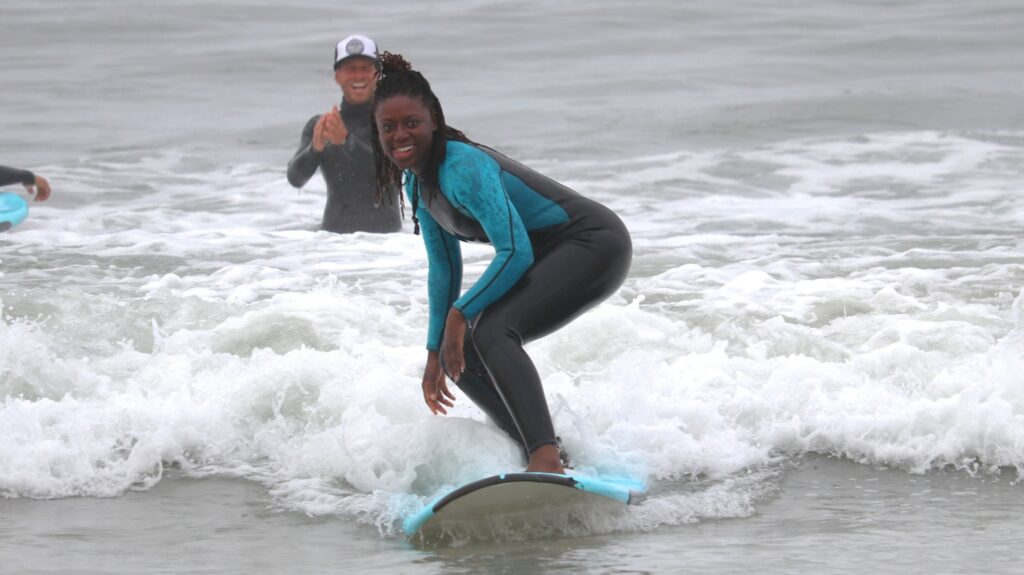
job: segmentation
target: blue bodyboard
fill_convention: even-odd
[[[0,231],[4,231],[10,229],[19,224],[27,218],[29,210],[27,202],[18,194],[7,192],[0,192]]]

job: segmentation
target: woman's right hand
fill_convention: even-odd
[[[452,408],[455,395],[448,389],[445,376],[441,364],[438,351],[429,351],[426,365],[423,373],[422,388],[425,402],[433,414],[447,414],[445,407]]]

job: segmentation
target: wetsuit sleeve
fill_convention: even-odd
[[[456,238],[441,229],[420,200],[416,213],[428,258],[428,306],[429,312],[427,349],[433,351],[440,349],[446,318],[452,304],[458,296],[461,289],[462,273],[462,260],[460,243]],[[406,175],[406,192],[410,202],[413,204],[414,176]]]
[[[5,186],[18,183],[26,186],[35,184],[35,176],[33,172],[26,170],[13,168],[4,166],[0,166],[0,186]]]
[[[288,164],[287,177],[290,184],[294,187],[299,188],[305,185],[321,164],[322,152],[316,152],[311,145],[315,126],[320,117],[319,114],[308,121],[301,135],[299,148]]]
[[[454,304],[468,318],[473,318],[511,289],[533,263],[532,247],[526,228],[503,186],[498,163],[482,152],[450,155],[442,171],[442,187],[453,206],[475,219],[480,223],[495,250],[495,256],[482,275]]]
[[[426,349],[434,351],[439,350],[448,313],[453,303],[457,298],[461,289],[462,271],[462,260],[460,243],[457,239],[441,229],[425,208],[418,209],[421,232],[428,255],[428,285],[429,319]]]

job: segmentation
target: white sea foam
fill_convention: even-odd
[[[1017,134],[961,135],[917,132],[789,142],[757,148],[684,152],[601,164],[530,162],[621,212],[634,234],[635,268],[620,293],[563,330],[529,346],[545,384],[556,424],[581,473],[638,477],[653,488],[648,500],[622,518],[588,526],[592,531],[647,529],[705,518],[748,516],[755,501],[773,493],[774,468],[791,458],[815,452],[919,472],[951,466],[982,474],[1024,468],[1024,397],[1018,381],[1024,366],[1024,245],[1016,231],[1024,221],[1024,203],[1016,189],[1024,147]],[[3,237],[0,337],[0,493],[7,497],[111,496],[152,486],[169,464],[195,475],[243,476],[266,484],[277,506],[314,515],[343,514],[393,534],[401,516],[462,482],[523,466],[518,449],[462,396],[449,418],[430,416],[418,391],[426,318],[426,260],[420,239],[410,233],[337,235],[315,231],[322,202],[322,183],[294,193],[276,168],[251,164],[187,171],[194,161],[172,154],[134,163],[71,165],[53,170],[70,185],[61,202],[40,205],[17,231]],[[467,282],[482,273],[491,253],[486,247],[466,246]],[[144,183],[137,188],[110,188],[112,173]]]

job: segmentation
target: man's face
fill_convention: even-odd
[[[373,97],[376,84],[375,65],[373,59],[361,57],[353,57],[343,62],[335,71],[335,78],[343,93],[343,99],[350,104],[361,104],[369,101]]]

